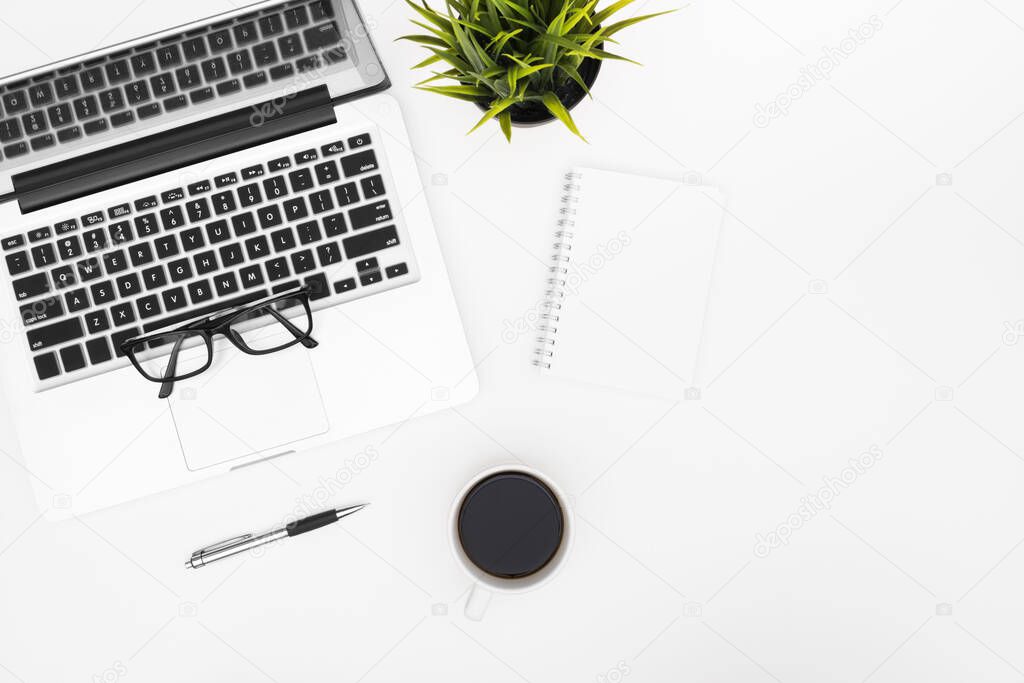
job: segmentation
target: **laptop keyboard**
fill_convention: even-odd
[[[35,376],[49,388],[127,364],[118,347],[127,338],[230,306],[242,304],[301,285],[310,286],[313,308],[321,308],[416,281],[416,271],[404,233],[397,224],[382,152],[374,145],[376,132],[364,131],[338,139],[333,137],[269,159],[77,215],[0,239],[0,246],[22,320]]]
[[[187,108],[201,106],[313,70],[320,70],[347,60],[340,27],[331,0],[303,0],[277,6],[71,66],[0,87],[0,167],[14,161],[21,163],[39,154]]]

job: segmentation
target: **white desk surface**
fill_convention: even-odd
[[[552,681],[1007,681],[1023,679],[1024,465],[1024,343],[1024,163],[1024,9],[1009,0],[853,0],[841,3],[699,0],[677,15],[623,32],[621,50],[647,66],[606,64],[591,101],[576,110],[589,147],[554,126],[517,131],[510,147],[493,127],[464,137],[477,114],[471,107],[410,89],[418,48],[390,40],[406,30],[409,11],[400,0],[375,0],[364,5],[408,120],[483,389],[469,405],[231,476],[57,525],[39,520],[23,468],[1,456],[0,575],[0,681]],[[505,325],[532,310],[541,294],[560,176],[573,163],[670,176],[697,173],[730,195],[707,328],[700,399],[674,405],[544,380],[530,370],[531,335],[504,342]],[[579,532],[570,562],[555,582],[531,595],[495,599],[483,623],[466,621],[461,602],[468,585],[448,553],[444,524],[452,495],[473,472],[514,457],[545,470],[575,499]],[[226,2],[106,0],[103,4],[6,2],[0,13],[0,61],[7,72],[231,7]],[[313,506],[369,500],[374,506],[341,524],[244,559],[189,573],[181,565],[196,545],[276,521],[305,501]],[[797,518],[801,504],[873,446],[875,462],[841,486],[828,507]],[[793,86],[800,96],[782,117],[754,122],[755,109]],[[786,545],[758,553],[756,538],[780,526],[790,529]],[[828,81],[801,75],[829,53],[833,67]],[[842,41],[875,16],[873,36],[858,43]],[[664,0],[639,1],[645,12],[674,5]],[[360,467],[355,456],[370,447],[380,454]]]

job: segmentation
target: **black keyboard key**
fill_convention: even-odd
[[[20,123],[18,119],[8,119],[0,122],[0,141],[5,143],[18,138],[22,135]]]
[[[217,269],[217,261],[215,253],[211,250],[197,254],[193,257],[193,261],[197,275],[203,275],[212,272]]]
[[[54,229],[55,232],[58,236],[77,231],[79,226],[76,219],[69,219],[67,220],[61,221],[55,224]]]
[[[3,98],[4,105],[6,110],[9,115],[13,115],[25,110],[28,108],[28,100],[26,92],[22,90],[4,93]]]
[[[280,34],[283,30],[283,24],[281,16],[277,14],[262,17],[259,21],[260,29],[263,37],[265,38]]]
[[[185,198],[185,193],[183,188],[179,187],[161,193],[160,195],[161,201],[165,204],[167,204],[179,201]]]
[[[44,268],[53,265],[57,259],[55,250],[52,244],[47,243],[33,247],[31,251],[33,262],[36,268]]]
[[[57,136],[58,141],[62,143],[66,143],[82,138],[82,129],[77,126],[73,127],[67,128],[58,131]]]
[[[247,44],[255,41],[259,39],[259,35],[257,30],[256,25],[253,21],[249,21],[236,25],[233,30],[235,42],[239,45]]]
[[[184,258],[178,260],[172,261],[168,263],[168,267],[170,278],[173,283],[192,278],[192,268],[189,259]]]
[[[330,291],[326,276],[320,273],[305,278],[304,285],[309,288],[309,296],[311,300],[317,300],[329,296]]]
[[[83,239],[85,244],[85,248],[88,253],[92,253],[104,249],[107,244],[107,232],[101,228],[87,231],[83,233]]]
[[[209,180],[202,180],[188,185],[187,188],[190,196],[194,196],[198,194],[202,194],[211,190],[212,186]]]
[[[272,81],[276,81],[291,77],[294,73],[294,66],[290,63],[284,63],[271,68],[269,71],[270,77]]]
[[[127,355],[125,351],[122,349],[122,345],[129,340],[140,335],[140,329],[136,327],[132,327],[111,335],[111,342],[117,357],[123,357]]]
[[[154,117],[160,115],[162,112],[160,105],[157,103],[151,103],[141,107],[136,110],[138,118],[142,120]]]
[[[298,6],[286,10],[284,13],[285,24],[288,29],[294,29],[309,24],[309,16],[305,6]]]
[[[326,267],[342,261],[340,250],[336,242],[330,242],[318,246],[316,250],[321,267]]]
[[[294,158],[297,165],[314,161],[318,159],[318,154],[316,149],[308,149],[295,154]]]
[[[85,343],[86,348],[89,358],[91,364],[96,365],[109,361],[113,357],[110,348],[110,344],[105,337],[91,339]]]
[[[226,66],[222,57],[216,57],[202,62],[202,68],[203,74],[207,82],[212,82],[227,77],[227,71]]]
[[[322,235],[317,221],[310,221],[299,224],[295,227],[299,238],[299,243],[305,245],[322,239]]]
[[[80,318],[74,317],[47,325],[33,328],[27,331],[26,336],[31,350],[36,351],[69,342],[84,336],[84,329]]]
[[[136,295],[141,292],[141,284],[138,274],[134,273],[130,273],[119,277],[115,281],[121,298],[129,298]]]
[[[159,298],[155,295],[147,295],[139,299],[136,303],[138,310],[140,319],[148,319],[160,314],[162,312],[159,303]]]
[[[47,112],[51,124],[55,129],[69,125],[74,122],[71,103],[60,103],[49,108]],[[2,130],[0,130],[0,136],[2,136]]]
[[[150,242],[143,242],[135,245],[129,249],[129,257],[133,266],[138,267],[150,263],[154,260],[154,256]]]
[[[28,153],[29,149],[28,145],[24,142],[17,142],[3,147],[3,154],[9,159],[24,155]]]
[[[236,237],[242,237],[253,233],[257,231],[257,224],[251,212],[246,212],[231,217],[232,224]]]
[[[39,296],[50,291],[50,283],[45,273],[38,273],[12,281],[15,297],[19,301]]]
[[[188,285],[189,296],[193,304],[198,304],[209,300],[213,297],[212,289],[208,280],[197,281]]]
[[[344,239],[343,244],[345,254],[348,259],[355,259],[399,244],[399,238],[396,230],[392,225],[381,229],[355,235]]]
[[[359,201],[360,197],[354,181],[336,186],[335,191],[339,206],[345,206]]]
[[[292,172],[288,174],[293,192],[300,192],[313,187],[313,180],[311,171],[307,168],[303,168]]]
[[[271,160],[267,165],[270,172],[274,172],[287,169],[291,167],[291,160],[288,156]]]
[[[95,305],[103,305],[114,300],[115,296],[114,286],[111,281],[106,281],[94,284],[90,286],[90,292]]]
[[[236,276],[233,272],[229,272],[218,275],[213,278],[214,287],[218,295],[222,297],[239,291],[239,284]]]
[[[131,211],[131,206],[127,202],[110,208],[107,212],[108,217],[113,220],[114,219],[121,218],[130,215]]]
[[[296,67],[299,73],[317,70],[317,69],[321,68],[321,62],[318,55],[310,55],[312,56],[303,57],[296,61]]]
[[[158,258],[162,260],[177,255],[180,251],[177,241],[174,234],[160,236],[154,242],[155,251]]]
[[[334,15],[334,11],[330,0],[317,0],[310,5],[310,10],[313,21],[318,21],[324,19],[332,18]]]
[[[72,235],[59,240],[56,244],[58,252],[62,260],[69,260],[81,256],[82,252],[82,245],[78,237]]]
[[[278,47],[283,58],[295,57],[301,55],[303,51],[302,44],[298,35],[286,35],[278,40]]]
[[[166,311],[169,312],[183,308],[188,304],[184,289],[180,287],[176,287],[162,292],[161,297]]]
[[[194,105],[212,99],[214,96],[214,92],[211,87],[207,87],[192,91],[189,95],[189,99]]]
[[[34,107],[43,107],[53,102],[54,98],[52,87],[49,83],[44,82],[33,85],[29,90],[30,101]]]
[[[232,53],[227,56],[227,61],[230,73],[235,75],[246,72],[251,71],[253,66],[252,56],[246,48]]]
[[[341,36],[338,27],[334,22],[324,24],[304,30],[303,35],[307,48],[308,52],[317,52],[325,48],[338,44],[341,40]]]
[[[84,124],[83,128],[87,135],[92,135],[104,132],[108,130],[108,123],[106,119],[98,119]]]
[[[208,240],[211,245],[219,243],[230,239],[231,235],[226,220],[219,220],[206,224],[206,233]]]
[[[99,106],[95,96],[91,95],[74,100],[74,107],[76,116],[80,119],[86,119],[98,115],[99,111]]]
[[[337,213],[323,218],[323,224],[325,232],[328,237],[333,237],[345,233],[347,229],[345,218],[343,213]]]
[[[261,208],[258,213],[260,222],[262,228],[266,229],[280,225],[282,222],[282,217],[279,207],[275,205],[270,205]]]
[[[86,366],[86,360],[81,345],[75,345],[59,350],[60,358],[65,372],[73,372],[82,369]]]
[[[99,97],[102,110],[107,113],[124,108],[125,102],[121,89],[115,88],[101,92]]]
[[[0,241],[0,247],[4,251],[8,251],[25,245],[25,239],[23,235],[15,235],[15,236],[4,238]]]
[[[143,270],[141,274],[141,278],[147,290],[163,287],[167,284],[167,277],[162,266],[157,265]]]
[[[197,227],[184,230],[180,233],[182,245],[185,252],[190,252],[205,246],[202,229]]]
[[[133,123],[135,119],[133,111],[130,110],[122,112],[113,115],[110,119],[111,125],[115,127],[119,127]]]
[[[186,223],[180,206],[171,206],[160,211],[161,222],[165,230],[171,230],[180,227]]]
[[[307,249],[296,252],[291,255],[291,260],[294,272],[297,274],[307,272],[315,268],[316,266],[312,251]]]
[[[225,96],[237,92],[241,90],[241,82],[237,79],[232,79],[223,81],[216,86],[216,91],[219,96]]]
[[[134,309],[131,304],[127,302],[113,306],[110,310],[111,317],[115,327],[121,327],[132,323],[136,321],[136,317]],[[131,331],[124,331],[128,334],[124,338],[132,336]],[[116,348],[120,344],[114,344]]]
[[[258,183],[252,183],[238,188],[237,192],[240,206],[244,208],[261,203],[262,197]]]
[[[382,178],[379,174],[373,176],[361,179],[360,184],[365,198],[370,199],[384,194],[385,192]]]
[[[122,59],[108,63],[105,67],[108,82],[112,85],[124,82],[131,79],[131,71],[127,60]]]
[[[274,246],[275,251],[279,253],[294,248],[296,244],[293,232],[287,228],[271,233],[271,240]]]
[[[288,188],[285,179],[281,176],[274,176],[263,181],[264,190],[268,201],[280,198],[288,194]]]
[[[60,375],[60,370],[56,354],[51,352],[35,356],[33,359],[39,381],[44,381]]]
[[[80,92],[77,78],[73,75],[68,75],[58,78],[55,82],[57,96],[62,99],[68,99],[76,95]]]
[[[216,53],[225,51],[231,49],[233,44],[229,29],[224,29],[211,33],[208,37],[208,44],[212,53]]]
[[[340,179],[337,163],[332,160],[317,164],[314,168],[318,182],[322,185],[332,184]]]
[[[365,259],[359,260],[356,264],[357,271],[361,272],[380,269],[378,258],[373,257]]]
[[[290,272],[288,266],[287,259],[282,257],[269,260],[265,265],[268,277],[270,281],[275,281],[290,276]]]
[[[83,226],[90,227],[105,222],[105,217],[102,211],[97,211],[82,216],[81,219]]]
[[[214,183],[218,189],[238,184],[238,177],[236,173],[228,173],[214,177]]]
[[[64,309],[59,297],[47,297],[34,302],[20,306],[19,311],[24,325],[28,326],[52,320],[64,315]]]
[[[174,94],[177,90],[174,79],[169,73],[161,73],[150,78],[149,82],[153,95],[158,98],[162,98]]]
[[[253,55],[256,65],[261,67],[268,66],[278,61],[277,51],[274,42],[261,43],[253,48]]]
[[[175,71],[179,87],[183,90],[187,90],[199,85],[203,82],[199,67],[195,65],[189,65]]]
[[[243,84],[248,88],[258,87],[268,83],[267,72],[261,71],[247,75],[243,79]]]
[[[49,226],[28,231],[28,237],[29,241],[34,243],[51,237],[52,232]]]
[[[96,67],[84,70],[80,74],[80,80],[82,85],[82,89],[86,92],[98,90],[105,86],[104,76],[100,67]]]
[[[350,177],[373,170],[378,170],[378,165],[374,150],[364,150],[364,151],[346,156],[341,158],[341,163],[343,171],[346,177]],[[352,148],[352,141],[355,137],[348,142]]]
[[[299,220],[308,216],[309,212],[304,198],[300,196],[285,201],[283,205],[284,215],[289,222]]]
[[[380,270],[375,270],[365,273],[361,273],[359,277],[360,284],[365,287],[379,282],[383,280]]]
[[[350,149],[360,148],[370,144],[371,140],[369,133],[364,133],[348,138],[348,145]]]
[[[111,244],[117,245],[131,241],[133,236],[130,224],[126,221],[121,221],[108,226],[108,233],[110,237]]]
[[[112,275],[126,270],[128,266],[126,254],[122,249],[104,254],[102,257],[106,273]]]
[[[269,245],[266,237],[262,235],[245,240],[246,251],[250,260],[256,261],[261,259],[269,254]]]
[[[48,148],[56,144],[56,140],[53,134],[48,133],[29,140],[33,151],[37,151]]]
[[[182,50],[185,60],[194,61],[207,55],[206,44],[203,37],[196,37],[191,39],[185,40],[182,44]]]
[[[82,310],[88,308],[90,304],[88,296],[84,287],[64,293],[64,298],[67,305],[68,312],[77,312]]]
[[[333,288],[335,293],[339,294],[353,290],[356,288],[356,282],[354,278],[348,278],[334,283]]]
[[[163,104],[165,111],[170,112],[187,106],[188,102],[185,95],[178,95],[178,96],[169,98],[164,100]]]
[[[236,243],[223,246],[219,250],[222,262],[222,267],[227,268],[241,264],[244,260],[244,256],[241,245]]]
[[[21,120],[24,129],[27,135],[31,135],[43,132],[49,129],[48,123],[44,112],[40,111],[33,111],[22,116]]]
[[[219,215],[232,212],[236,210],[236,205],[233,192],[229,191],[213,194],[211,199],[215,213]]]
[[[95,310],[85,314],[85,324],[89,333],[92,334],[108,330],[110,326],[109,318],[105,310]]]
[[[136,77],[141,77],[155,72],[157,67],[155,58],[153,52],[144,52],[133,55],[131,62]]]
[[[334,204],[330,190],[324,190],[311,194],[309,197],[310,205],[314,214],[318,215],[334,208]]]
[[[254,265],[241,269],[239,273],[243,289],[249,289],[264,284],[264,277],[261,269],[259,265]]]
[[[210,217],[211,213],[208,201],[204,198],[197,198],[189,201],[186,205],[186,211],[190,222],[197,223]]]
[[[139,216],[134,219],[135,227],[138,237],[142,238],[157,234],[159,230],[155,214],[150,213]]]
[[[161,69],[168,69],[182,64],[182,57],[181,52],[178,46],[174,44],[168,44],[160,47],[157,51],[157,59]]]
[[[298,280],[292,280],[273,286],[272,289],[274,295],[301,287],[301,282]]]
[[[349,211],[350,224],[354,230],[358,230],[373,225],[379,224],[393,220],[393,217],[388,200],[383,200],[376,203],[370,204],[353,209]]]

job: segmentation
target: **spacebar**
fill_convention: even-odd
[[[182,313],[143,324],[142,328],[145,333],[158,329],[186,322],[221,311],[246,304],[268,296],[267,290],[261,289],[249,293],[245,295],[229,299],[222,299],[213,304],[205,306],[192,308]]]

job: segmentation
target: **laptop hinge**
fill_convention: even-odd
[[[298,93],[292,98],[271,100],[211,118],[13,176],[13,186],[22,212],[27,213],[119,186],[127,183],[336,122],[336,118],[327,85],[321,85]]]

